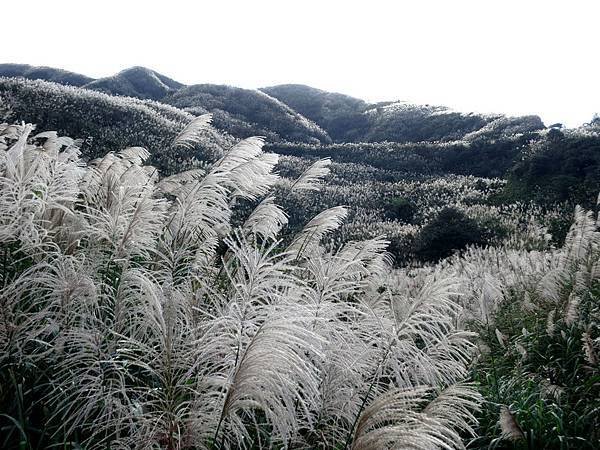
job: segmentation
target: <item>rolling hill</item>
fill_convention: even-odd
[[[168,173],[173,165],[180,164],[194,155],[194,152],[175,152],[170,146],[173,139],[185,125],[191,121],[194,116],[171,106],[148,100],[141,100],[128,97],[113,96],[87,89],[39,80],[29,80],[21,78],[0,78],[0,100],[10,111],[11,118],[36,124],[39,130],[54,130],[61,134],[84,140],[82,150],[87,157],[96,157],[110,151],[117,151],[130,146],[142,146],[148,149],[153,155],[152,163],[156,164]],[[206,139],[201,150],[213,153],[218,151],[223,144],[231,142],[231,138],[213,131]]]
[[[222,129],[237,137],[243,138],[253,135],[261,135],[272,141],[295,141],[309,143],[327,143],[331,141],[328,135],[320,127],[277,99],[257,90],[252,90],[222,85],[206,84],[200,84],[185,87],[163,99],[164,102],[195,114],[210,112],[214,115],[214,124],[218,129]]]
[[[113,95],[127,96],[145,99],[159,100],[171,93],[181,89],[184,85],[157,72],[143,67],[136,66],[124,70],[113,76],[98,79],[90,82],[83,86],[83,87]]]
[[[368,125],[364,112],[370,107],[365,101],[342,94],[328,92],[307,86],[295,84],[287,84],[263,88],[259,89],[281,101],[304,116],[311,119],[327,131],[333,140],[338,142],[359,140]]]
[[[427,141],[452,141],[477,137],[479,132],[489,138],[497,138],[505,135],[530,132],[544,129],[544,124],[538,116],[509,117],[499,114],[484,114],[458,112],[442,106],[416,105],[404,102],[384,102],[373,104],[346,95],[328,92],[302,85],[288,84],[260,89],[278,99],[319,125],[337,142],[380,142],[385,141],[401,143]]]
[[[280,101],[260,91],[221,85],[205,84],[187,86],[148,68],[136,66],[124,70],[112,76],[96,79],[58,69],[11,64],[1,64],[0,69],[0,76],[9,77],[20,77],[32,80],[43,80],[74,86],[115,96],[130,97],[142,100],[154,100],[183,109],[195,115],[213,112],[213,122],[215,127],[238,138],[260,135],[273,142],[286,141],[295,141],[305,143],[331,143],[331,138],[320,127]]]
[[[65,70],[41,66],[33,66],[25,64],[0,64],[0,76],[5,77],[21,77],[33,80],[37,79],[54,82],[67,85],[78,86],[82,86],[93,81],[93,78],[83,75]]]

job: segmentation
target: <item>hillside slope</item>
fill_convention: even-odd
[[[260,135],[273,142],[285,141],[309,143],[330,143],[331,139],[320,127],[280,101],[260,91],[210,84],[187,86],[148,68],[136,66],[124,70],[112,76],[96,79],[52,68],[39,68],[23,65],[5,64],[0,66],[0,76],[13,77],[21,77],[32,80],[38,79],[76,86],[114,96],[131,97],[143,100],[155,100],[183,109],[194,115],[212,112],[215,127],[238,138]]]
[[[505,137],[510,134],[525,133],[543,129],[544,125],[539,116],[509,117],[499,114],[483,114],[458,112],[442,106],[418,105],[401,102],[383,102],[375,104],[369,104],[359,99],[341,94],[328,92],[302,85],[287,84],[264,88],[261,90],[285,103],[324,128],[336,142],[388,142],[452,141],[464,139],[470,140],[480,135],[489,138]]]
[[[331,141],[327,133],[317,125],[282,102],[260,91],[222,85],[206,84],[199,84],[185,87],[164,98],[162,101],[195,114],[210,112],[214,115],[214,126],[242,139],[252,135],[261,135],[272,141],[278,141],[282,140],[309,143],[326,143]]]
[[[10,109],[12,118],[36,124],[40,130],[55,130],[61,135],[67,135],[84,140],[82,148],[86,156],[93,157],[132,146],[143,146],[153,154],[153,163],[159,165],[162,170],[169,172],[172,167],[193,156],[194,152],[175,152],[170,147],[172,140],[186,124],[190,122],[194,116],[171,106],[148,100],[140,100],[128,97],[117,97],[85,89],[38,80],[27,80],[19,78],[0,78],[0,101]],[[196,151],[218,152],[221,146],[231,139],[214,132],[207,136],[202,148]]]
[[[442,106],[422,105],[416,105],[403,102],[395,102],[388,104],[378,104],[365,112],[369,122],[369,128],[364,137],[366,142],[379,142],[383,141],[402,142],[437,141],[453,141],[476,137],[478,132],[483,132],[487,138],[495,139],[507,134],[512,135],[519,133],[533,132],[544,128],[544,124],[538,116],[529,116],[509,118],[501,114],[483,114],[458,112]]]
[[[369,106],[366,101],[342,94],[324,91],[308,86],[296,84],[288,84],[262,88],[260,90],[278,99],[307,118],[311,119],[327,131],[334,141],[354,141],[359,139],[368,125],[367,119],[363,114]]]

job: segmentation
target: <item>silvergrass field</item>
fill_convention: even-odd
[[[59,70],[0,64],[0,164],[0,447],[10,449],[556,449],[600,448],[600,233],[597,200],[600,189],[600,118],[573,130],[558,124],[546,128],[539,118],[462,114],[438,107],[393,103],[375,104],[298,85],[282,85],[255,91],[216,85],[187,86],[139,66],[106,79],[94,80]]]

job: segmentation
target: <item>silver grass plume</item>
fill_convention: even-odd
[[[68,230],[61,229],[61,222],[67,217],[73,217],[72,207],[77,200],[79,191],[78,184],[83,174],[78,149],[72,145],[58,151],[44,151],[42,147],[28,143],[28,138],[33,127],[29,124],[18,128],[18,141],[4,152],[4,164],[0,169],[0,207],[2,211],[0,218],[0,242],[20,241],[23,252],[34,254],[43,254],[49,246],[66,245],[73,240]],[[53,242],[58,235],[62,237]]]
[[[161,180],[157,183],[157,189],[167,194],[178,195],[178,190],[182,188],[182,186],[188,183],[196,182],[201,179],[206,175],[206,170],[202,169],[192,169],[187,171],[166,177]]]
[[[465,448],[459,430],[465,431],[471,435],[475,434],[472,426],[476,421],[472,412],[478,408],[480,397],[475,388],[468,385],[453,385],[436,395],[429,388],[420,387],[390,390],[373,401],[363,413],[358,423],[352,449],[359,450],[375,450],[385,448],[399,449],[404,448],[435,449],[439,448],[456,449]]]
[[[207,131],[209,129],[212,118],[212,114],[205,114],[197,117],[184,127],[182,131],[176,136],[173,142],[173,146],[177,147],[177,146],[188,149],[192,149],[199,143],[201,138]]]
[[[564,266],[575,265],[589,256],[590,252],[597,250],[600,243],[600,233],[596,233],[596,224],[591,211],[586,211],[579,206],[575,207],[574,222],[565,238],[563,262]]]
[[[338,228],[347,210],[335,207],[314,217],[293,242],[291,252],[279,252],[278,233],[286,218],[271,198],[270,188],[277,178],[272,172],[277,156],[262,153],[262,139],[243,140],[208,168],[159,181],[154,169],[143,165],[148,153],[136,147],[109,154],[83,168],[75,144],[48,133],[44,147],[23,139],[8,157],[17,176],[11,179],[3,162],[1,194],[4,227],[15,217],[23,217],[21,227],[2,228],[26,237],[36,258],[32,266],[8,281],[0,296],[0,359],[10,354],[29,364],[47,363],[49,382],[44,399],[53,409],[53,420],[61,425],[67,439],[70,431],[81,431],[86,448],[178,448],[306,446],[325,441],[333,447],[355,436],[354,447],[372,448],[405,437],[408,443],[454,446],[457,432],[469,429],[476,400],[469,387],[459,387],[467,373],[472,335],[455,326],[462,307],[457,303],[458,279],[437,272],[407,283],[407,291],[388,281],[389,260],[382,237],[326,250],[319,245],[324,235]],[[241,229],[233,229],[230,218],[237,198],[265,198]],[[50,186],[41,198],[31,194],[32,186]],[[215,248],[223,243],[227,255],[219,259]],[[34,214],[21,214],[23,204],[34,209]],[[388,283],[384,292],[377,291],[383,282]],[[315,172],[326,173],[323,164]]]
[[[496,328],[495,330],[495,334],[498,342],[500,346],[504,348],[506,347],[507,337],[501,332]]]
[[[331,161],[328,157],[315,162],[298,177],[290,186],[290,191],[308,191],[319,190],[322,179],[330,173],[329,165],[331,165]]]
[[[340,226],[347,215],[347,209],[340,206],[336,206],[320,213],[308,222],[304,227],[301,232],[297,234],[288,248],[288,251],[293,252],[299,257],[304,254],[309,254],[318,246],[325,235],[335,230]]]
[[[393,373],[399,386],[452,384],[461,380],[466,376],[464,363],[469,360],[476,347],[471,341],[475,334],[455,329],[453,320],[459,315],[462,309],[453,299],[458,287],[456,279],[432,276],[427,278],[411,298],[401,294],[391,295],[389,306],[377,313],[381,320],[385,320],[385,338],[388,342],[391,357],[385,363]],[[422,349],[414,340],[414,332],[428,345]],[[389,321],[388,317],[394,320]]]
[[[304,358],[305,352],[315,353],[319,347],[315,345],[319,337],[302,326],[303,316],[282,317],[278,315],[268,318],[251,339],[246,348],[239,356],[239,361],[225,384],[224,401],[215,433],[215,441],[219,441],[226,430],[233,431],[233,436],[244,436],[241,431],[244,427],[241,414],[247,408],[260,408],[266,415],[268,423],[273,426],[274,436],[286,442],[297,428],[297,402],[302,409],[318,395],[318,388],[316,368]],[[242,442],[229,442],[228,445],[239,446]]]
[[[599,362],[597,352],[595,348],[594,343],[590,335],[589,328],[588,326],[588,330],[584,331],[581,338],[582,343],[586,361],[591,367],[597,366]]]
[[[243,140],[231,148],[220,160],[216,162],[213,171],[215,175],[222,176],[233,197],[239,197],[253,199],[268,192],[275,183],[279,177],[272,172],[278,160],[278,155],[271,153],[263,153],[262,148],[265,141],[259,137],[252,137]]]
[[[286,213],[276,204],[274,196],[269,196],[262,200],[246,220],[242,227],[245,232],[259,235],[264,239],[275,239],[283,227],[287,224],[288,220]]]
[[[517,441],[525,438],[524,432],[519,425],[513,413],[506,406],[502,406],[500,411],[499,422],[502,433],[502,438],[512,441]]]

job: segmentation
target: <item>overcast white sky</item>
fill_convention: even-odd
[[[284,83],[301,83],[374,101],[399,99],[419,103],[442,104],[463,111],[496,112],[511,114],[539,114],[547,125],[558,121],[573,126],[590,120],[595,112],[600,112],[600,0],[454,0],[270,1],[199,0],[133,1],[10,0],[2,2],[2,51],[0,61],[59,67],[95,77],[107,76],[132,65],[144,65],[184,83],[217,83],[252,88]]]

